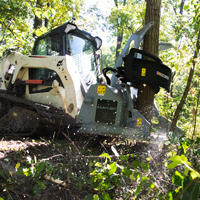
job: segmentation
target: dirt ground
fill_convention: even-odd
[[[13,200],[26,199],[33,200],[38,199],[43,200],[47,199],[62,200],[82,200],[87,194],[96,192],[88,186],[87,182],[89,175],[90,168],[89,164],[95,159],[99,159],[98,156],[103,153],[107,153],[110,155],[114,156],[114,152],[110,149],[113,145],[119,154],[139,154],[141,158],[145,159],[151,156],[152,158],[152,168],[159,168],[159,159],[163,157],[162,152],[158,149],[158,145],[146,143],[129,144],[121,143],[113,143],[107,144],[90,137],[83,139],[76,139],[73,142],[67,134],[57,137],[56,136],[35,138],[26,138],[10,136],[0,135],[0,199],[3,198],[5,200],[9,199]],[[20,167],[25,167],[23,170],[36,168],[36,172],[28,172],[27,176],[19,174]],[[162,177],[162,168],[159,172],[155,170],[155,175]],[[50,170],[49,176],[44,175],[48,170]],[[38,163],[43,163],[47,163],[43,166]]]

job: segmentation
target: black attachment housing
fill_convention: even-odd
[[[123,58],[124,63],[124,67],[118,67],[118,72],[116,76],[121,77],[120,80],[125,83],[129,82],[133,83],[134,87],[138,88],[138,84],[145,84],[149,85],[154,88],[155,88],[155,93],[159,92],[159,87],[163,87],[164,88],[169,92],[170,88],[171,76],[171,69],[162,63],[162,61],[156,56],[148,52],[141,50],[133,48],[132,48],[129,53],[128,55]],[[146,56],[156,61],[153,61],[141,59],[136,58],[136,53],[138,53]]]

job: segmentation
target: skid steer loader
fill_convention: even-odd
[[[167,66],[163,65],[161,60],[157,57],[140,49],[139,48],[145,34],[153,24],[150,23],[131,36],[129,40],[118,59],[114,68],[106,68],[102,70],[100,64],[102,40],[98,37],[94,37],[85,31],[79,29],[75,24],[69,22],[37,38],[34,45],[32,55],[25,55],[9,50],[5,51],[2,57],[0,77],[0,131],[4,133],[9,133],[26,136],[38,134],[49,134],[60,130],[70,126],[78,127],[80,132],[94,134],[148,140],[150,133],[150,124],[138,111],[135,107],[135,88],[139,82],[151,85],[158,92],[160,86],[169,91],[170,83],[171,71]],[[148,61],[141,59],[141,55],[145,55],[151,57],[155,61]],[[113,73],[111,81],[106,74],[110,69]],[[134,48],[130,49],[130,44],[134,40]],[[103,84],[102,72],[107,82]]]

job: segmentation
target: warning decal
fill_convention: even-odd
[[[97,94],[102,95],[104,95],[106,91],[106,86],[98,85],[97,90]]]
[[[157,70],[156,74],[168,80],[169,80],[169,76],[166,75],[158,71]]]
[[[146,76],[146,68],[142,68],[141,72],[141,76]]]
[[[141,127],[142,119],[143,118],[137,118],[137,122],[136,127]]]

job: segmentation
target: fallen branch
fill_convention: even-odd
[[[59,179],[55,179],[51,176],[45,175],[43,177],[47,180],[49,180],[53,182],[63,186],[66,187],[67,186],[66,182]]]
[[[73,141],[63,132],[61,133],[70,141],[77,151],[79,153],[86,163],[87,163],[87,162],[84,155],[81,153],[75,144],[74,141]]]
[[[63,155],[61,154],[57,154],[59,155],[55,155],[48,158],[42,159],[40,160],[42,161],[46,161],[52,159],[56,157],[60,157],[59,156],[63,157]]]

